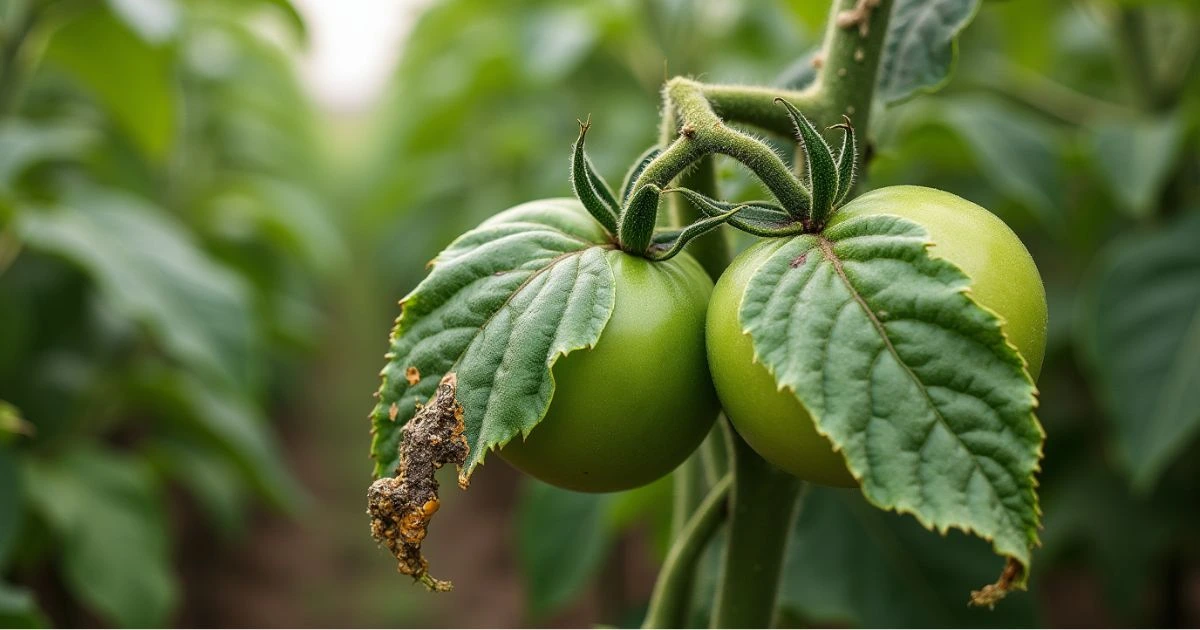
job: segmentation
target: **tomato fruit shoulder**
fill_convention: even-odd
[[[614,311],[594,348],[575,351],[559,359],[552,369],[556,389],[545,418],[524,438],[516,437],[499,451],[501,457],[522,471],[550,484],[577,491],[604,492],[623,490],[647,484],[672,471],[692,453],[708,433],[719,410],[706,361],[704,331],[706,312],[713,284],[699,264],[686,253],[658,263],[616,250],[607,253],[616,281]]]

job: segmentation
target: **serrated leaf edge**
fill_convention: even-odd
[[[1039,391],[1028,370],[1028,363],[1016,348],[1003,330],[1004,318],[993,310],[979,303],[974,297],[967,281],[956,291],[965,297],[974,305],[990,315],[1001,327],[1001,335],[1008,353],[1015,356],[1020,363],[1022,371],[1032,387],[1030,393],[1033,398],[1031,412],[1035,427],[1042,438],[1037,447],[1030,490],[1036,520],[1040,523],[1043,514],[1038,493],[1039,481],[1037,475],[1041,470],[1046,432],[1033,410],[1037,409]],[[869,504],[879,509],[913,516],[925,529],[945,536],[949,530],[954,529],[988,542],[997,555],[1018,563],[1023,570],[1014,587],[1023,589],[1027,582],[1029,565],[996,549],[994,536],[985,534],[968,525],[960,524],[947,524],[940,527],[930,522],[921,514],[911,509],[884,505],[863,491],[863,495]],[[834,442],[829,434],[816,420],[816,415],[800,398],[794,388],[776,380],[777,392],[789,391],[813,418],[814,428],[818,434],[829,440],[835,452],[842,454],[848,470],[862,488],[863,475],[845,458],[842,447]],[[895,215],[880,214],[871,216],[885,216],[903,221],[919,228],[923,234],[922,247],[926,254],[949,265],[970,282],[970,277],[949,260],[932,254],[930,249],[935,243],[930,239],[927,231],[919,224]],[[777,249],[790,241],[800,238],[813,238],[826,261],[833,264],[829,257],[832,253],[825,250],[825,243],[833,243],[822,234],[804,234],[778,239]],[[749,328],[741,321],[741,311],[747,289],[743,289],[737,305],[738,311],[738,321],[742,333],[753,338]],[[760,358],[757,345],[752,342],[753,362],[763,365],[772,376],[776,379],[775,369]],[[864,305],[861,298],[839,268],[836,273],[851,291],[853,297],[861,309]],[[1030,541],[1030,549],[1041,545],[1036,529],[1031,532],[1021,527]],[[880,324],[872,311],[867,307],[866,312],[878,332]],[[750,275],[755,276],[759,269],[771,259],[768,254]],[[894,356],[890,339],[884,334],[885,343]],[[908,366],[901,362],[907,372],[912,376]],[[925,388],[918,379],[917,384]]]

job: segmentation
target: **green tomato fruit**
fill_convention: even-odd
[[[1044,289],[1034,261],[1019,239],[1000,219],[978,205],[947,192],[916,186],[895,186],[877,190],[852,200],[833,215],[830,225],[858,216],[885,214],[901,216],[925,227],[934,243],[929,252],[953,262],[971,278],[971,294],[976,301],[1001,316],[1005,334],[1027,362],[1030,374],[1036,380],[1041,368],[1045,347],[1047,311]],[[751,338],[743,333],[738,318],[743,293],[751,277],[770,252],[763,241],[738,256],[718,281],[709,308],[707,327],[709,361],[717,391],[726,414],[744,440],[769,462],[806,480],[827,485],[853,487],[858,484],[828,439],[818,433],[809,413],[791,391],[780,391],[766,367],[755,361]]]
[[[573,352],[558,360],[551,370],[557,387],[545,417],[523,441],[519,436],[499,450],[501,457],[524,472],[553,485],[577,491],[604,492],[623,490],[647,484],[672,471],[692,453],[708,433],[719,410],[706,361],[704,332],[706,312],[713,283],[695,260],[684,253],[664,262],[654,262],[619,251],[607,253],[616,278],[614,310],[595,347]]]

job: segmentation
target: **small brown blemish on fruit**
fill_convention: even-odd
[[[409,386],[414,386],[422,379],[419,370],[414,366],[409,366],[405,372],[405,377]]]
[[[457,376],[450,372],[440,382],[433,403],[419,408],[417,413],[402,429],[403,439],[399,449],[400,460],[394,477],[377,479],[368,490],[368,514],[371,518],[372,537],[387,548],[397,559],[399,572],[412,577],[434,591],[447,591],[452,589],[450,582],[434,579],[428,572],[428,563],[421,553],[420,545],[426,536],[430,520],[440,507],[438,495],[439,484],[435,476],[437,470],[450,462],[461,468],[469,450],[464,434],[463,409],[456,399]]]

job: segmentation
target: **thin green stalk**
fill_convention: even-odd
[[[715,485],[715,483],[729,472],[729,464],[724,433],[724,425],[728,422],[722,414],[700,447],[701,460],[706,479],[710,485]]]
[[[785,109],[775,102],[775,98],[784,98],[806,113],[814,111],[821,107],[821,93],[814,87],[802,91],[786,90],[769,87],[734,85],[703,85],[703,91],[714,109],[721,117],[730,122],[748,124],[784,137],[795,138],[794,127]]]
[[[732,256],[732,250],[728,235],[728,230],[723,226],[693,240],[688,246],[686,251],[696,258],[715,282],[724,270]],[[685,187],[715,198],[719,197],[714,156],[706,156],[700,160],[680,177],[680,184]],[[681,195],[672,195],[669,200],[672,223],[678,227],[690,224],[704,215]]]
[[[656,581],[649,608],[643,623],[643,628],[671,628],[686,627],[689,613],[693,579],[696,567],[703,552],[724,520],[728,507],[727,498],[733,482],[731,475],[725,475],[712,489],[692,515],[675,539]]]
[[[730,500],[732,505],[728,541],[724,551],[711,623],[712,628],[770,628],[774,617],[787,544],[799,506],[799,497],[802,483],[799,479],[772,466],[760,457],[734,431],[728,430],[729,452],[732,458],[734,479]]]
[[[651,183],[665,189],[678,176],[703,157],[715,153],[727,155],[746,165],[758,176],[784,207],[797,214],[808,206],[808,191],[791,172],[786,163],[769,145],[750,135],[726,125],[713,109],[705,95],[703,84],[681,77],[677,77],[668,82],[664,90],[665,110],[663,137],[670,142],[669,146],[642,171],[635,186],[635,190]]]
[[[697,456],[693,455],[683,462],[672,474],[673,491],[672,496],[672,509],[671,532],[672,539],[678,536],[704,496],[705,488],[705,479],[702,465]]]

